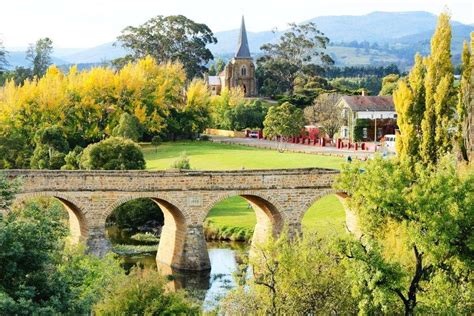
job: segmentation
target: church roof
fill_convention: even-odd
[[[241,26],[239,36],[237,51],[235,55],[235,58],[251,58],[249,47],[248,43],[246,30],[245,25],[244,18],[242,15],[242,19]]]

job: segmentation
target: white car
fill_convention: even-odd
[[[384,141],[383,146],[386,151],[391,153],[395,153],[396,151],[396,144],[395,146],[396,135],[392,134],[388,134],[384,136]]]

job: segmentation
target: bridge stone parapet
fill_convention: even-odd
[[[21,190],[17,196],[17,202],[33,197],[42,196],[56,197],[67,207],[70,217],[71,231],[76,239],[86,242],[90,252],[101,255],[110,250],[110,244],[106,238],[105,227],[106,219],[116,207],[130,200],[141,198],[149,198],[159,205],[164,214],[165,221],[156,261],[174,268],[192,270],[205,270],[210,268],[210,264],[203,233],[203,223],[210,209],[222,200],[234,196],[242,196],[252,205],[256,212],[257,222],[252,242],[262,242],[270,235],[278,235],[286,225],[292,234],[301,234],[301,221],[305,212],[316,200],[325,195],[333,193],[332,184],[338,171],[327,169],[310,168],[306,169],[249,170],[227,171],[54,171],[32,170],[8,170],[3,172],[10,178],[21,178],[22,184]]]

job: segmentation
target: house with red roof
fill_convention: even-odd
[[[396,122],[397,116],[394,105],[392,96],[369,96],[362,92],[362,95],[346,96],[341,97],[337,104],[342,110],[344,122],[340,132],[340,138],[355,142],[365,142],[380,141],[386,134],[394,134],[397,127]]]

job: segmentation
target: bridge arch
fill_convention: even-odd
[[[58,192],[37,192],[33,193],[26,193],[17,195],[12,206],[16,207],[30,200],[37,198],[54,198],[60,202],[68,213],[68,220],[70,232],[70,239],[73,244],[77,244],[86,241],[88,237],[88,225],[84,211],[84,210],[79,201],[66,194]]]
[[[346,232],[353,234],[356,236],[360,236],[360,230],[358,226],[357,218],[354,212],[349,208],[348,204],[348,197],[346,193],[332,189],[318,190],[315,195],[306,203],[303,205],[302,212],[297,213],[299,214],[298,222],[302,223],[304,218],[308,213],[313,205],[322,199],[331,195],[335,196],[341,205],[344,211],[345,221],[344,226]]]
[[[157,204],[163,213],[164,219],[164,225],[162,229],[156,257],[157,263],[161,265],[173,267],[180,267],[183,256],[182,257],[185,242],[187,226],[186,216],[180,208],[175,205],[179,203],[169,202],[173,200],[168,197],[156,197],[156,194],[132,194],[117,200],[108,207],[104,215],[105,220],[118,206],[130,201],[143,198],[148,198]]]
[[[252,244],[257,244],[266,241],[268,237],[273,236],[275,237],[279,235],[284,225],[284,219],[280,210],[282,209],[279,203],[263,192],[241,191],[232,191],[234,192],[229,192],[219,195],[207,206],[205,214],[207,216],[213,207],[229,198],[236,196],[239,196],[245,199],[252,207],[256,216],[256,223],[252,239]]]

